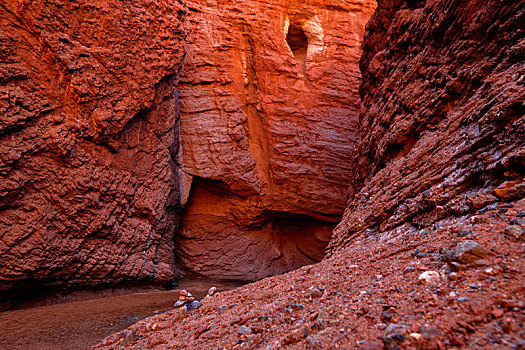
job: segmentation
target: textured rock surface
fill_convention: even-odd
[[[330,243],[331,255],[319,263],[214,296],[206,301],[201,309],[180,322],[173,311],[153,317],[131,327],[139,336],[132,346],[175,349],[186,346],[198,348],[235,347],[280,349],[331,348],[389,349],[434,349],[455,347],[467,349],[523,348],[523,329],[525,256],[523,252],[523,240],[509,232],[510,225],[522,225],[525,212],[523,177],[525,145],[524,96],[525,2],[492,0],[466,2],[461,0],[396,1],[379,0],[377,11],[368,25],[361,65],[364,82],[361,91],[364,103],[356,158],[355,178],[350,188],[350,204]],[[483,261],[464,265],[456,272],[451,272],[454,262],[446,263],[447,251],[473,245],[470,240],[483,247]],[[418,283],[418,275],[430,270],[447,276],[431,285]],[[117,349],[122,346],[123,337],[115,333],[96,348]],[[167,327],[159,332],[148,331],[148,323]],[[311,298],[313,287],[323,290],[323,298]],[[251,328],[251,335],[239,335],[240,326]]]
[[[355,237],[393,228],[403,223],[409,223],[423,229],[436,220],[452,215],[460,216],[500,200],[507,201],[525,196],[524,172],[525,166],[525,68],[525,3],[518,1],[503,2],[494,0],[481,2],[444,1],[379,1],[377,10],[368,24],[361,66],[364,82],[361,88],[363,103],[355,160],[349,194],[350,204],[330,244],[331,252],[340,249]]]
[[[0,5],[0,297],[37,285],[40,293],[46,288],[146,282],[160,283],[174,278],[173,234],[176,220],[174,209],[178,204],[179,190],[174,159],[177,136],[176,124],[178,115],[175,92],[175,78],[182,61],[182,7],[178,1],[48,1],[6,1]]]
[[[361,40],[365,25],[375,6],[374,1],[338,1],[336,6],[329,1],[236,1],[227,2],[209,1],[189,1],[192,31],[188,37],[188,50],[181,76],[180,90],[181,120],[181,151],[178,161],[189,176],[185,179],[186,189],[193,178],[191,195],[183,216],[177,242],[178,254],[187,271],[215,278],[252,280],[298,267],[321,259],[332,230],[344,209],[360,103],[357,92],[360,81],[358,65]]]
[[[129,328],[138,334],[137,341],[124,348],[167,349],[193,348],[198,349],[222,348],[275,349],[503,349],[523,347],[523,338],[525,299],[523,281],[525,277],[525,257],[523,253],[523,242],[504,236],[505,228],[511,220],[525,211],[525,199],[511,203],[499,203],[482,212],[475,212],[460,218],[447,218],[439,221],[434,229],[418,230],[406,225],[352,242],[349,246],[317,264],[307,266],[283,275],[271,277],[203,300],[203,306],[182,320],[176,309],[144,320]],[[422,284],[417,281],[422,270],[435,269],[444,272],[441,248],[452,248],[464,239],[474,239],[489,250],[486,263],[491,267],[475,266],[467,267],[456,273],[456,279],[446,278],[433,285]],[[122,349],[125,332],[120,332],[107,338],[94,348],[98,349]],[[311,292],[315,287],[324,291],[321,298],[312,297]],[[252,329],[250,335],[243,335],[238,332],[242,326]],[[413,255],[415,248],[428,254],[420,259]],[[461,234],[467,229],[471,232],[467,235]]]

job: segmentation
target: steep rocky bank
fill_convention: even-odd
[[[201,308],[185,316],[174,310],[142,321],[123,331],[104,339],[95,349],[301,349],[365,349],[369,350],[398,349],[521,349],[525,346],[524,323],[525,302],[523,281],[525,277],[525,261],[523,241],[507,233],[509,223],[519,219],[518,215],[525,215],[525,201],[510,203],[500,203],[474,215],[440,220],[435,226],[421,232],[404,227],[388,231],[356,241],[317,264],[307,266],[283,275],[267,278],[249,285],[205,299]],[[475,264],[461,265],[461,271],[449,273],[444,269],[443,248],[451,249],[464,240],[476,240],[489,252],[485,259]],[[421,283],[419,276],[428,271],[439,271],[437,280],[429,284]]]
[[[383,1],[368,24],[361,66],[364,81],[361,87],[362,107],[356,153],[349,182],[349,204],[342,221],[336,229],[329,248],[332,252],[342,248],[357,236],[374,234],[406,223],[422,229],[445,217],[464,215],[498,201],[507,201],[525,196],[525,117],[524,113],[525,79],[524,2],[485,2],[409,1],[405,2]]]
[[[20,294],[75,287],[80,288],[149,283],[160,284],[175,278],[173,238],[177,220],[175,209],[179,206],[179,177],[175,161],[178,115],[175,91],[176,80],[183,56],[183,24],[185,9],[178,1],[63,1],[47,0],[43,1],[3,1],[0,7],[0,304],[9,306]]]

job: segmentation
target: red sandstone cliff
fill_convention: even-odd
[[[184,9],[178,1],[46,1],[3,1],[0,6],[0,293],[36,287],[41,294],[46,288],[62,288],[68,285],[79,287],[151,282],[160,283],[174,278],[173,235],[177,218],[174,211],[179,202],[178,177],[174,159],[178,136],[175,127],[179,117],[175,97],[176,79],[183,55],[183,39],[182,24]]]
[[[216,2],[212,1],[98,2],[48,0],[43,2],[9,1],[0,5],[0,110],[0,292],[3,297],[34,289],[37,293],[70,287],[98,287],[122,284],[164,283],[174,278],[179,264],[188,272],[214,278],[253,280],[321,260],[332,230],[342,214],[357,126],[360,46],[365,24],[374,9],[371,2],[286,1]],[[182,224],[178,230],[178,213],[184,205]]]
[[[525,164],[525,76],[524,3],[495,1],[474,2],[418,1],[383,1],[367,26],[361,67],[364,81],[361,87],[362,107],[356,156],[349,181],[349,204],[342,222],[335,230],[330,246],[332,252],[340,249],[362,234],[370,235],[405,224],[419,230],[444,217],[465,215],[494,202],[523,198],[525,194],[524,174]]]
[[[292,269],[321,259],[333,229],[343,212],[355,137],[360,103],[357,90],[360,83],[358,63],[361,53],[360,47],[365,24],[376,5],[371,1],[338,1],[336,5],[329,1],[189,1],[191,30],[187,40],[188,49],[179,85],[181,112],[181,150],[179,164],[189,176],[185,178],[188,183],[192,182],[190,195],[177,236],[177,250],[180,261],[189,272],[209,277],[225,279],[253,280]]]

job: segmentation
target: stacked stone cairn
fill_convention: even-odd
[[[185,290],[181,290],[179,294],[179,299],[174,305],[175,308],[181,308],[184,306],[187,312],[200,308],[202,306],[201,302],[195,300],[195,299],[192,295],[192,294]],[[216,292],[216,287],[211,287],[208,292],[208,293],[205,298],[207,298],[215,294]]]

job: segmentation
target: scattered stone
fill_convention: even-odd
[[[387,350],[397,350],[401,349],[400,345],[405,341],[405,337],[404,336],[400,334],[394,333],[394,334],[387,336],[386,336],[382,338],[384,345]]]
[[[366,350],[382,350],[384,345],[378,342],[369,342],[365,344],[361,347],[361,349]]]
[[[393,323],[389,325],[388,326],[385,331],[385,335],[390,336],[388,335],[396,334],[407,335],[408,333],[408,327],[405,325],[399,324],[395,324]]]
[[[451,270],[457,271],[456,272],[464,269],[464,266],[457,262],[450,262],[449,265],[450,263]]]
[[[392,315],[391,313],[387,311],[383,311],[382,313],[381,311],[381,319],[385,321],[390,321],[392,319]]]
[[[501,199],[505,200],[509,200],[513,198],[516,194],[516,185],[519,184],[515,181],[505,181],[497,188],[492,191],[492,193]]]
[[[469,264],[475,261],[484,258],[488,254],[485,248],[478,243],[473,241],[466,241],[458,244],[455,249],[449,250],[445,250],[444,257],[446,261],[453,262],[458,262],[464,264]]]
[[[216,287],[211,287],[209,290],[207,295],[209,296],[213,296],[216,293],[217,289]]]
[[[525,349],[525,341],[521,340],[523,341],[518,341],[515,345],[514,343],[514,348],[517,349]]]
[[[408,266],[404,268],[403,272],[406,273],[412,272],[416,270],[416,268],[412,266]]]
[[[496,273],[496,269],[491,267],[486,269],[485,268],[484,272],[489,275],[494,275]]]
[[[310,294],[312,298],[318,298],[322,297],[323,293],[322,291],[316,288],[315,288],[311,290]]]
[[[422,335],[419,333],[411,333],[408,335],[412,338],[413,338],[418,341],[422,338]]]
[[[227,311],[228,310],[228,306],[226,305],[222,305],[218,307],[218,313],[221,314]]]
[[[421,329],[422,334],[427,338],[439,338],[443,336],[444,334],[442,331],[437,328],[428,326],[423,326]]]
[[[379,323],[374,326],[379,330],[385,330],[387,327],[388,326],[384,323]]]
[[[466,297],[459,297],[457,300],[461,302],[467,301],[469,299]]]
[[[472,263],[476,266],[481,266],[479,267],[488,266],[490,265],[490,261],[486,259],[479,259],[481,260],[477,260]]]
[[[362,315],[368,314],[368,313],[370,310],[369,306],[365,305],[361,306],[357,311],[356,314],[359,316],[364,316]]]
[[[439,272],[435,271],[424,271],[418,278],[419,282],[425,284],[436,284],[440,282],[441,278]]]
[[[508,227],[507,227],[505,231],[506,234],[516,239],[518,239],[522,238],[525,234],[525,227],[524,227],[520,225],[512,225]]]
[[[238,333],[241,335],[246,335],[251,334],[252,330],[248,327],[243,325],[243,326],[240,327]]]
[[[126,331],[126,334],[123,341],[122,341],[121,345],[124,346],[130,345],[131,343],[139,339],[138,338],[136,331]]]
[[[491,203],[498,201],[496,197],[488,193],[477,193],[477,194],[470,198],[470,202],[474,208],[479,209],[480,209],[486,206]]]
[[[202,334],[210,330],[210,326],[208,325],[206,326],[201,327],[195,331],[194,335],[194,339],[198,339]]]
[[[182,307],[177,309],[174,315],[174,320],[176,321],[184,319],[188,314],[188,313],[185,307]]]
[[[452,281],[457,280],[458,278],[458,273],[454,272],[450,272],[452,273],[448,274],[448,279]]]
[[[304,309],[304,305],[302,304],[293,304],[289,307],[291,307],[291,309],[295,310],[299,310]]]
[[[494,308],[492,312],[492,314],[495,318],[499,318],[503,316],[504,315],[504,311],[498,308]]]

